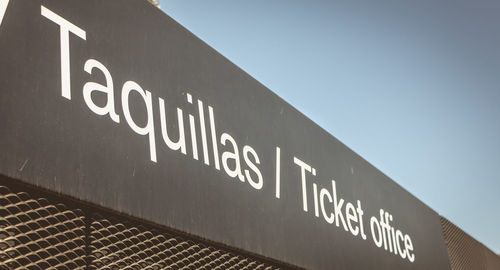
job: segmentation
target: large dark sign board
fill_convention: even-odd
[[[450,269],[438,215],[352,151],[167,16],[144,1],[132,0],[43,0],[1,0],[0,13],[0,173],[40,186],[234,247],[310,269]]]

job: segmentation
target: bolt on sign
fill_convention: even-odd
[[[0,0],[0,124],[0,173],[19,180],[232,247],[307,269],[450,269],[438,215],[433,211],[351,150],[169,17],[145,1],[127,0],[14,0]]]

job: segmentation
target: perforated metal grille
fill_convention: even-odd
[[[63,202],[67,199],[51,195],[46,198],[34,198],[25,192],[14,193],[7,187],[0,185],[0,269],[196,269],[283,269],[284,267],[262,262],[249,256],[218,248],[196,240],[191,240],[184,236],[171,234],[147,224],[132,220],[91,207],[72,201],[69,207],[54,201]],[[37,194],[35,189],[28,189],[31,194]]]
[[[62,204],[52,205],[45,199],[34,200],[26,193],[13,193],[7,188],[0,185],[0,268],[9,269],[25,268],[30,269],[45,269],[52,267],[59,269],[81,269],[86,265],[85,258],[85,225],[82,212],[77,210],[69,210]]]
[[[441,217],[441,221],[443,232],[449,255],[452,270],[500,270],[500,257],[495,254],[490,250],[456,226],[444,217]]]
[[[277,268],[245,258],[241,256],[178,237],[171,236],[154,230],[133,226],[118,222],[111,222],[107,219],[95,218],[91,225],[91,265],[92,269],[141,269],[145,268],[152,269],[264,269],[269,270]]]

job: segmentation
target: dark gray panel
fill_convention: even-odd
[[[231,246],[310,269],[450,269],[438,215],[344,145],[164,14],[144,1],[123,0],[43,1],[43,6],[86,31],[86,41],[71,32],[69,36],[71,63],[71,100],[63,97],[61,90],[60,26],[41,14],[41,0],[16,0],[9,3],[0,31],[1,98],[0,103],[0,173],[43,187]],[[336,181],[337,196],[347,203],[359,200],[364,213],[363,223],[367,240],[326,221],[320,213],[316,218],[314,208],[313,183],[332,192],[332,178]],[[157,163],[151,160],[150,140],[132,130],[125,117],[121,96],[123,84],[132,80],[151,93]],[[244,161],[243,148],[248,144],[257,153],[260,163],[256,165],[263,178],[263,187],[257,190],[247,179],[243,182],[215,166],[208,105],[213,108],[219,163],[225,151],[234,151],[229,143],[221,144],[222,133],[229,133],[237,143],[242,170],[248,170],[253,180],[258,177],[249,163],[254,163],[256,158],[249,154],[249,162]],[[114,84],[114,103],[121,122],[116,123],[107,115],[97,115],[87,106],[82,93],[84,85],[89,81],[105,84],[105,76],[96,68],[90,74],[83,70],[87,59],[96,59],[108,69]],[[376,246],[370,231],[370,217],[379,215],[380,208],[390,212],[394,218],[390,224],[412,238],[414,263]],[[165,99],[168,129],[174,139],[178,130],[176,108],[182,109],[186,143],[186,154],[172,150],[163,142],[160,121],[159,98]],[[146,124],[148,117],[145,104],[137,92],[132,92],[129,101],[132,117],[141,127]],[[307,173],[308,212],[303,211],[301,169],[294,162],[294,156],[316,168],[316,176]],[[204,164],[203,144],[197,99],[203,103],[209,165]],[[279,199],[275,197],[276,147],[281,149],[281,186]],[[198,160],[194,159],[189,114],[195,119]],[[95,92],[92,98],[99,107],[106,103],[105,94]],[[187,103],[187,93],[192,94],[193,104]],[[327,202],[327,211],[331,212],[334,206]],[[229,167],[234,168],[234,162],[229,162]]]

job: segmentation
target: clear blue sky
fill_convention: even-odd
[[[162,9],[181,24],[306,115],[439,213],[449,219],[495,252],[500,252],[500,1],[474,1],[332,1],[255,0],[251,1],[219,0],[161,0]]]

